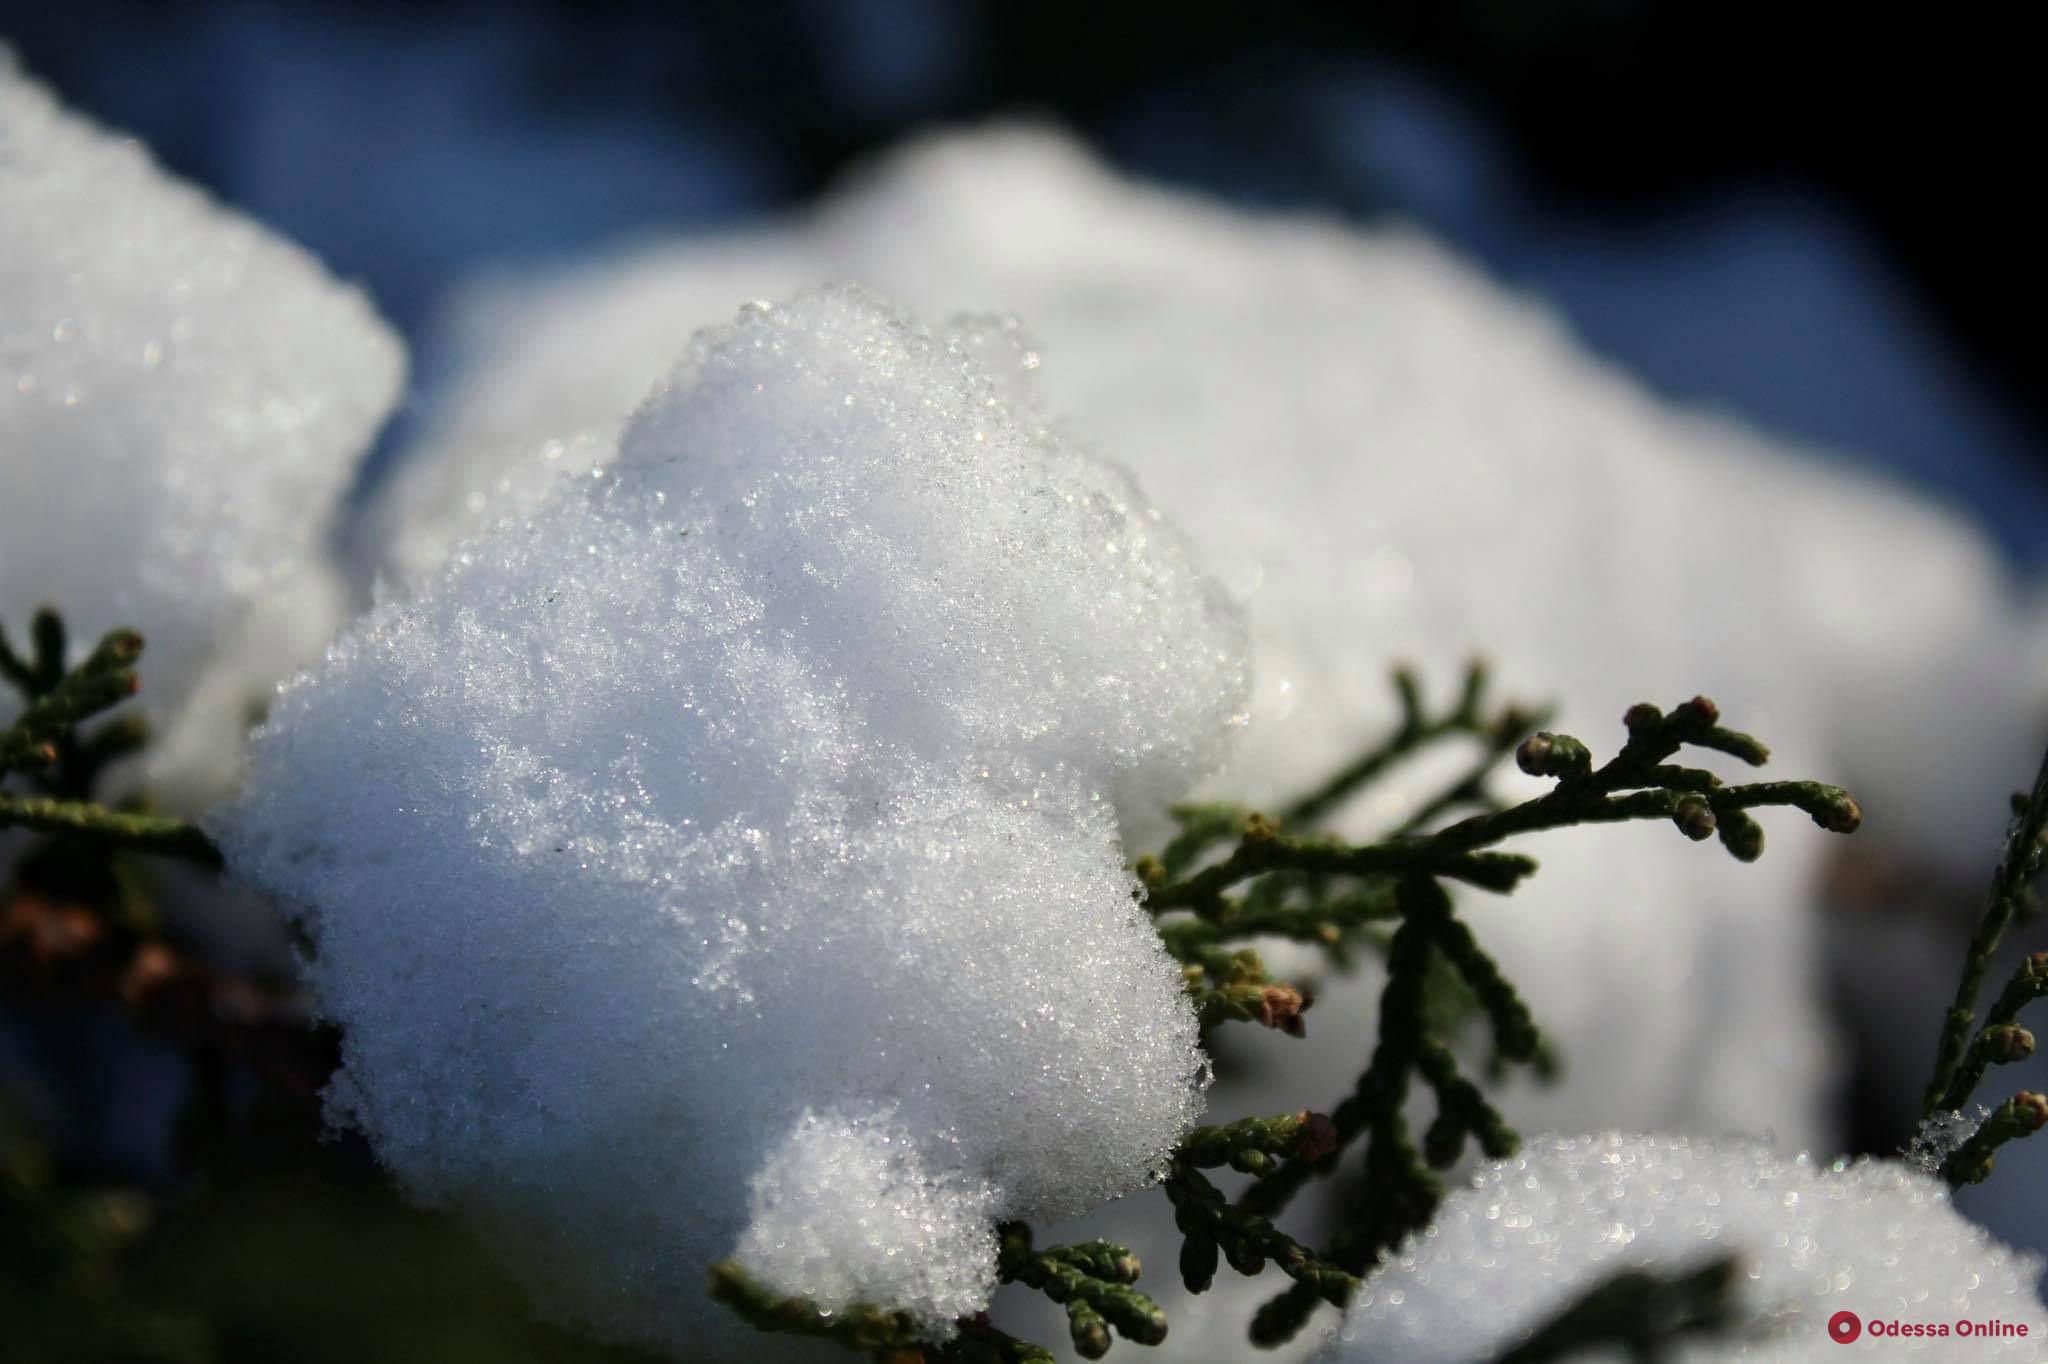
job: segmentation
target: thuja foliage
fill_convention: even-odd
[[[1452,889],[1505,895],[1537,869],[1531,858],[1498,846],[1522,833],[1593,823],[1658,820],[1747,862],[1762,853],[1761,807],[1796,807],[1830,832],[1853,831],[1861,812],[1842,789],[1808,781],[1732,783],[1676,760],[1689,748],[1760,766],[1769,755],[1759,742],[1726,726],[1706,699],[1629,709],[1620,750],[1600,764],[1580,739],[1543,730],[1543,711],[1488,703],[1486,671],[1474,666],[1449,706],[1432,710],[1411,673],[1395,674],[1402,718],[1392,734],[1272,813],[1216,802],[1175,808],[1176,836],[1134,864],[1142,902],[1182,974],[1203,1029],[1245,1022],[1301,1036],[1313,1000],[1298,984],[1271,976],[1252,944],[1263,936],[1314,945],[1340,970],[1370,952],[1385,961],[1377,1041],[1349,1090],[1289,1114],[1244,1117],[1195,1129],[1175,1148],[1160,1184],[1183,1239],[1177,1272],[1199,1293],[1223,1271],[1257,1275],[1270,1263],[1288,1282],[1248,1323],[1251,1340],[1272,1345],[1296,1333],[1319,1302],[1341,1307],[1379,1260],[1434,1216],[1445,1172],[1470,1149],[1490,1158],[1511,1155],[1519,1141],[1487,1090],[1510,1067],[1545,1073],[1556,1062],[1535,1017],[1462,917]],[[275,989],[211,972],[174,948],[156,921],[141,869],[152,856],[212,869],[220,856],[198,828],[131,801],[100,800],[106,772],[144,747],[147,729],[123,704],[136,693],[141,637],[115,630],[72,667],[60,618],[41,612],[18,649],[0,628],[0,679],[20,693],[20,710],[0,734],[0,826],[34,833],[12,871],[0,944],[55,983],[110,999],[192,1049],[197,1067],[223,1051],[269,1056],[268,1077],[309,1099],[332,1067],[332,1046]],[[12,1228],[0,1264],[39,1304],[102,1323],[79,1348],[137,1358],[210,1359],[209,1323],[124,1293],[119,1265],[151,1222],[151,1201],[114,1186],[68,1187],[22,1134],[0,1132],[0,1197]],[[2030,1055],[2035,1040],[2018,1016],[2048,989],[2048,951],[2026,957],[1980,1020],[1977,1001],[2006,929],[2037,914],[2048,839],[2048,758],[2029,793],[2020,794],[1922,1104],[1931,1119],[1966,1108],[1991,1067]],[[1604,1345],[1650,1359],[1686,1335],[1735,1329],[1732,1259],[1663,1274],[1629,1269],[1599,1283],[1499,1359],[1524,1364]],[[1170,1328],[1128,1249],[1100,1241],[1041,1247],[1023,1223],[998,1228],[998,1274],[1056,1305],[1077,1353],[1098,1358],[1116,1341],[1155,1345]],[[711,1294],[758,1329],[820,1337],[890,1364],[1036,1363],[1052,1354],[977,1317],[939,1347],[908,1314],[862,1305],[828,1313],[755,1283],[736,1263],[713,1269]],[[1323,823],[1372,783],[1427,746],[1454,738],[1478,749],[1474,762],[1384,836],[1357,843],[1329,834]],[[1941,1170],[1953,1185],[1984,1179],[2001,1145],[2048,1125],[2048,1097],[2022,1090],[2002,1102],[1947,1154]],[[1338,1235],[1313,1247],[1280,1230],[1274,1220],[1310,1185],[1328,1181],[1346,1202]],[[1544,795],[1509,805],[1492,795],[1487,779],[1510,753],[1520,770],[1553,783]],[[1448,1042],[1464,1018],[1484,1018],[1491,1061],[1471,1074]],[[303,1039],[294,1056],[246,1043],[277,1034]],[[1223,1169],[1249,1179],[1233,1197],[1211,1177]],[[1408,1122],[1414,1098],[1433,1114],[1418,1136]],[[595,1349],[557,1341],[552,1356]]]
[[[44,609],[30,623],[31,651],[17,652],[0,623],[0,677],[20,692],[25,708],[0,735],[0,781],[14,774],[27,778],[34,789],[24,794],[0,790],[0,828],[20,827],[100,846],[112,846],[218,865],[220,855],[197,827],[138,808],[111,808],[89,799],[103,772],[111,764],[140,750],[148,740],[148,728],[139,716],[123,715],[85,734],[80,727],[135,695],[140,683],[134,667],[145,647],[140,635],[125,628],[108,633],[80,665],[66,669],[67,632],[57,613]]]
[[[1688,748],[1760,766],[1769,756],[1761,742],[1721,724],[1716,706],[1699,696],[1665,711],[1647,703],[1628,709],[1620,751],[1601,764],[1581,739],[1543,730],[1544,712],[1489,702],[1487,670],[1473,665],[1449,708],[1432,712],[1411,672],[1395,673],[1402,718],[1391,735],[1273,813],[1217,802],[1175,808],[1176,836],[1133,864],[1165,950],[1179,961],[1204,1028],[1245,1021],[1300,1035],[1310,998],[1293,983],[1272,978],[1250,943],[1264,936],[1314,945],[1341,969],[1369,950],[1385,958],[1377,1042],[1353,1085],[1329,1107],[1197,1127],[1175,1149],[1161,1184],[1183,1238],[1178,1270],[1189,1291],[1207,1290],[1222,1267],[1250,1276],[1272,1264],[1289,1282],[1249,1323],[1252,1342],[1275,1345],[1297,1333],[1319,1302],[1342,1307],[1377,1261],[1431,1219],[1444,1193],[1440,1175],[1472,1147],[1491,1159],[1512,1155],[1520,1140],[1485,1090],[1508,1067],[1546,1071],[1555,1062],[1535,1017],[1459,913],[1452,886],[1505,895],[1536,871],[1535,860],[1497,845],[1535,830],[1639,820],[1666,822],[1691,841],[1715,840],[1742,862],[1759,857],[1765,838],[1753,810],[1796,807],[1829,832],[1853,832],[1862,815],[1843,789],[1808,780],[1728,784],[1712,772],[1673,761]],[[1722,1326],[1731,1271],[1722,1263],[1669,1279],[1632,1271],[1600,1285],[1506,1358],[1535,1361],[1601,1343],[1642,1351],[1682,1334]],[[1038,1289],[1065,1308],[1076,1352],[1096,1359],[1119,1337],[1141,1344],[1162,1339],[1169,1323],[1136,1287],[1137,1257],[1101,1242],[1034,1252],[1028,1228],[1003,1228],[999,1276]],[[1042,1351],[973,1320],[946,1346],[924,1345],[909,1318],[866,1310],[820,1313],[803,1299],[781,1299],[728,1261],[714,1271],[713,1293],[758,1327],[816,1335],[887,1360],[1041,1359]],[[1357,843],[1328,833],[1323,822],[1371,783],[1427,746],[1454,736],[1478,744],[1479,758],[1384,837]],[[1274,1225],[1291,1199],[1354,1163],[1341,1230],[1326,1246],[1307,1246]],[[1493,1058],[1485,1076],[1470,1075],[1452,1049],[1443,1019],[1446,990],[1462,992],[1488,1021]],[[1509,753],[1523,772],[1553,782],[1546,794],[1510,805],[1494,798],[1486,780]],[[1434,1100],[1434,1116],[1418,1138],[1406,1117],[1414,1092]],[[1238,1196],[1227,1196],[1207,1173],[1224,1167],[1252,1177]]]
[[[2024,1060],[2034,1052],[2035,1035],[2017,1021],[2023,1008],[2048,993],[2048,951],[2037,951],[2024,958],[1979,1025],[1976,1010],[1984,980],[2007,930],[2017,920],[2038,918],[2043,904],[2034,884],[2048,868],[2048,754],[2044,758],[2031,790],[2013,796],[2013,817],[1988,892],[1986,905],[1967,948],[1956,996],[1943,1021],[1934,1071],[1922,1098],[1923,1122],[1967,1108],[1991,1066]],[[1992,1172],[2000,1146],[2048,1127],[2048,1096],[2023,1089],[2003,1100],[1941,1164],[1941,1172],[1952,1186],[1981,1182]]]

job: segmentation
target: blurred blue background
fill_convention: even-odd
[[[1745,3],[1702,6],[1597,0],[1508,7],[1471,0],[1357,5],[1265,3],[1255,13],[1135,0],[1117,6],[953,0],[756,0],[688,5],[0,3],[0,33],[72,102],[144,138],[168,164],[290,235],[363,284],[415,343],[442,292],[472,269],[582,252],[622,236],[732,225],[803,202],[859,158],[919,126],[1010,112],[1050,117],[1078,128],[1124,167],[1245,202],[1418,222],[1562,309],[1587,342],[1664,390],[1872,462],[1974,510],[2022,565],[2048,562],[2048,411],[2033,334],[2042,288],[2021,196],[2032,155],[2027,35],[1986,18],[1923,26]]]

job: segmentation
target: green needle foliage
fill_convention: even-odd
[[[1023,1283],[1066,1307],[1073,1346],[1084,1359],[1099,1359],[1110,1349],[1112,1327],[1118,1336],[1147,1346],[1164,1341],[1169,1323],[1157,1304],[1133,1287],[1141,1273],[1139,1259],[1127,1249],[1100,1240],[1039,1251],[1033,1249],[1032,1233],[1025,1224],[1013,1222],[999,1228],[998,1276],[1004,1281]]]
[[[1934,1071],[1923,1095],[1922,1120],[1966,1108],[1991,1065],[2017,1062],[2033,1054],[2035,1036],[2016,1021],[2023,1008],[2048,992],[2048,952],[2035,952],[2023,960],[1978,1027],[1976,1009],[1983,982],[2008,927],[2034,903],[2033,883],[2048,869],[2048,754],[2030,790],[2013,796],[2013,817],[1999,862],[1992,876],[1985,909],[1968,944],[1957,992],[1941,1028]],[[2022,1090],[2000,1104],[1963,1146],[1949,1155],[1940,1169],[1951,1186],[1980,1182],[1992,1172],[1998,1147],[2048,1126],[2048,1097]]]
[[[1603,764],[1579,738],[1542,730],[1542,711],[1489,703],[1486,670],[1473,666],[1447,709],[1432,711],[1412,673],[1395,674],[1402,716],[1394,732],[1273,815],[1226,802],[1176,807],[1176,836],[1134,864],[1141,902],[1182,974],[1203,1029],[1249,1022],[1299,1037],[1311,999],[1298,984],[1272,977],[1253,944],[1267,937],[1315,946],[1338,971],[1373,952],[1385,963],[1377,1039],[1353,1083],[1327,1108],[1199,1126],[1177,1144],[1160,1181],[1182,1239],[1178,1270],[1189,1291],[1204,1291],[1224,1267],[1247,1276],[1276,1265],[1287,1284],[1248,1323],[1251,1342],[1271,1346],[1296,1334],[1320,1303],[1342,1308],[1380,1259],[1435,1216],[1445,1172],[1469,1152],[1506,1157],[1519,1139],[1487,1091],[1512,1066],[1546,1075],[1556,1061],[1535,1016],[1463,917],[1454,890],[1511,893],[1537,864],[1502,845],[1523,832],[1649,819],[1750,862],[1763,851],[1762,808],[1795,807],[1829,832],[1852,832],[1861,814],[1845,791],[1813,781],[1726,783],[1711,771],[1674,761],[1689,748],[1760,766],[1768,753],[1703,699],[1627,711],[1624,744]],[[186,1144],[221,1146],[230,1058],[299,1103],[293,1140],[310,1144],[315,1096],[333,1065],[333,1043],[272,990],[196,968],[160,936],[147,891],[146,854],[217,866],[219,854],[193,825],[97,797],[107,770],[148,740],[140,717],[117,709],[136,692],[140,637],[117,630],[71,667],[63,622],[45,610],[18,651],[0,629],[0,681],[20,693],[21,708],[0,732],[0,827],[34,832],[0,904],[0,959],[12,966],[26,922],[32,964],[57,984],[113,1000],[185,1047],[195,1079]],[[213,1359],[231,1357],[236,1319],[280,1330],[273,1299],[197,1307],[185,1239],[237,1205],[204,1186],[177,1204],[62,1176],[32,1143],[0,1129],[0,1317],[53,1358]],[[1980,1021],[1976,1002],[2007,927],[2039,908],[2033,885],[2048,858],[2048,758],[2030,793],[2021,796],[1941,1037],[1923,1108],[1932,1117],[1966,1106],[1992,1066],[2024,1059],[2035,1047],[2020,1013],[2048,991],[2048,951],[2025,958]],[[1603,1346],[1652,1360],[1689,1335],[1734,1329],[1734,1261],[1718,1260],[1669,1276],[1629,1270],[1595,1286],[1495,1364],[1526,1364]],[[755,1328],[823,1339],[885,1364],[1050,1364],[1049,1351],[973,1317],[937,1346],[906,1313],[859,1305],[823,1313],[807,1298],[782,1296],[728,1261],[712,1269],[710,1293]],[[1094,1359],[1122,1341],[1157,1345],[1170,1328],[1128,1249],[1099,1241],[1039,1249],[1025,1224],[998,1228],[998,1274],[1061,1307],[1076,1351]],[[410,1309],[437,1341],[433,1358],[625,1359],[629,1356],[536,1328],[463,1336],[475,1323],[501,1320],[510,1289],[461,1249],[453,1226],[393,1205],[383,1216],[468,1296],[425,1295]],[[1383,836],[1358,843],[1331,835],[1324,821],[1429,744],[1475,745],[1477,759]],[[1951,1185],[1984,1179],[2002,1145],[2048,1126],[2048,1097],[2023,1091],[2002,1102],[1942,1164]],[[1307,1245],[1275,1225],[1293,1197],[1348,1165],[1345,1217],[1328,1245]],[[1552,782],[1545,794],[1512,805],[1494,797],[1488,779],[1510,753],[1523,772]],[[1472,1074],[1452,1044],[1465,1023],[1483,1021],[1492,1064]],[[336,1262],[359,1263],[360,1228],[334,1240]],[[330,1207],[290,1235],[303,1248],[336,1216]],[[55,970],[69,952],[100,962],[98,973]],[[386,1342],[320,1357],[395,1357]],[[1233,1197],[1210,1176],[1221,1169],[1249,1180]],[[1408,1124],[1412,1095],[1432,1114],[1418,1135]],[[398,1269],[378,1294],[407,1292],[414,1277]],[[353,1330],[376,1331],[382,1313],[352,1313]]]
[[[1179,1271],[1189,1291],[1205,1291],[1223,1264],[1248,1276],[1273,1263],[1291,1282],[1250,1323],[1252,1342],[1273,1346],[1295,1335],[1319,1303],[1342,1307],[1379,1258],[1430,1221],[1442,1197],[1441,1175],[1472,1146],[1490,1159],[1512,1155],[1520,1139],[1452,1049],[1443,999],[1450,988],[1488,1023],[1495,1066],[1548,1071],[1555,1061],[1529,1008],[1457,912],[1452,885],[1506,894],[1537,869],[1533,858],[1496,847],[1519,834],[1584,824],[1665,821],[1694,842],[1715,838],[1738,860],[1755,861],[1765,840],[1753,810],[1795,807],[1828,832],[1853,832],[1862,814],[1845,790],[1809,780],[1726,784],[1713,772],[1672,762],[1687,747],[1761,766],[1769,753],[1756,739],[1722,726],[1716,706],[1697,697],[1666,712],[1645,703],[1627,711],[1623,747],[1602,765],[1578,738],[1538,730],[1543,713],[1512,705],[1490,708],[1486,670],[1473,666],[1448,710],[1432,715],[1411,672],[1394,675],[1403,718],[1395,732],[1274,815],[1222,802],[1175,807],[1176,836],[1133,866],[1163,945],[1181,964],[1202,1027],[1247,1021],[1299,1035],[1307,994],[1269,976],[1251,941],[1269,936],[1320,946],[1340,970],[1365,949],[1385,953],[1377,1044],[1356,1081],[1327,1114],[1309,1110],[1197,1128],[1178,1145],[1162,1183],[1183,1239]],[[1729,1270],[1719,1263],[1675,1280],[1628,1274],[1596,1289],[1511,1357],[1546,1359],[1586,1344],[1614,1343],[1636,1351],[1723,1322]],[[1095,1359],[1120,1335],[1139,1344],[1163,1338],[1167,1324],[1154,1304],[1102,1259],[1117,1247],[1032,1252],[1028,1228],[1005,1226],[1001,1273],[1066,1305],[1076,1350]],[[1479,743],[1480,759],[1381,839],[1354,844],[1318,827],[1366,787],[1429,744],[1453,738]],[[892,1359],[911,1349],[938,1360],[982,1345],[970,1334],[939,1350],[862,1326],[753,1287],[742,1314],[780,1330],[802,1329]],[[1281,1231],[1273,1221],[1306,1185],[1339,1169],[1354,1147],[1363,1150],[1343,1232],[1319,1250]],[[1546,794],[1511,806],[1492,797],[1486,779],[1510,752],[1522,771],[1554,782]],[[1405,1116],[1410,1092],[1418,1089],[1434,1099],[1435,1115],[1418,1141]],[[1234,1201],[1203,1172],[1226,1167],[1253,1178]],[[724,1267],[713,1289],[731,1303],[735,1270]]]
[[[113,630],[77,668],[65,668],[67,633],[57,613],[44,609],[31,621],[32,652],[27,658],[15,651],[0,625],[0,676],[22,693],[24,709],[0,735],[0,783],[12,776],[26,776],[40,789],[27,794],[0,789],[0,829],[15,827],[217,866],[220,854],[197,826],[137,809],[115,809],[91,801],[89,794],[108,765],[139,750],[147,740],[147,730],[138,717],[124,716],[85,736],[79,727],[134,696],[140,684],[133,667],[143,652],[143,638],[131,630]]]

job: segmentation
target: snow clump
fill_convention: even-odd
[[[1358,1291],[1324,1358],[1328,1364],[1443,1364],[1492,1357],[1535,1332],[1589,1290],[1625,1269],[1675,1276],[1724,1255],[1737,1259],[1736,1306],[1743,1333],[1697,1338],[1673,1355],[1682,1362],[1841,1359],[1829,1330],[1836,1312],[1856,1313],[1868,1348],[1885,1358],[2035,1360],[2043,1358],[2048,1316],[2037,1293],[2041,1262],[2001,1245],[1953,1210],[1945,1185],[1907,1163],[1869,1159],[1825,1165],[1806,1156],[1784,1157],[1754,1143],[1608,1134],[1538,1140],[1518,1157],[1487,1166]],[[1892,1334],[1892,1324],[1942,1330]]]
[[[1006,386],[1127,464],[1246,610],[1256,684],[1242,743],[1205,793],[1258,805],[1296,796],[1399,723],[1386,670],[1406,659],[1445,704],[1467,657],[1485,654],[1508,695],[1562,706],[1554,725],[1610,753],[1628,704],[1706,695],[1777,750],[1765,776],[1813,776],[1854,789],[1869,816],[1859,844],[1963,851],[1979,876],[2003,787],[2026,780],[2031,670],[2015,653],[2048,632],[2017,627],[2006,574],[1980,532],[1932,503],[1719,417],[1672,405],[1585,350],[1550,312],[1410,229],[1363,229],[1300,213],[1255,213],[1123,177],[1072,138],[1045,130],[1003,127],[924,138],[888,156],[801,218],[737,234],[653,243],[537,278],[531,271],[471,285],[444,332],[467,368],[377,508],[387,565],[397,579],[426,571],[473,528],[515,519],[556,480],[606,463],[624,412],[687,332],[746,297],[776,296],[832,278],[860,280],[932,316],[997,308],[1028,325],[979,331]],[[1652,827],[1576,829],[1516,842],[1543,866],[1509,901],[1468,893],[1460,906],[1566,1058],[1555,1087],[1515,1081],[1500,1098],[1518,1128],[1745,1131],[1790,1149],[1833,1142],[1827,1104],[1836,1055],[1823,1009],[1814,888],[1836,843],[1788,812],[1769,820],[1769,852],[1750,866]],[[1251,1028],[1216,1033],[1219,1117],[1329,1106],[1349,1090],[1369,1050],[1383,975],[1370,961],[1354,976],[1321,980],[1305,1041]],[[1275,1288],[1226,1274],[1207,1295],[1184,1296],[1170,1274],[1146,1282],[1176,1325],[1157,1358],[1205,1360]],[[1471,752],[1449,750],[1391,774],[1334,817],[1337,831],[1359,837],[1391,830],[1465,767]],[[1046,1238],[1106,1235],[1170,1266],[1180,1239],[1161,1200],[1130,1199]],[[1283,944],[1261,945],[1278,974],[1322,973],[1322,963]],[[1159,811],[1131,810],[1124,826],[1130,848],[1157,847]],[[1546,789],[1508,770],[1496,788],[1506,796]]]
[[[706,1264],[736,1248],[757,1277],[828,1307],[865,1299],[914,1311],[939,1335],[993,1289],[993,1217],[1064,1217],[1144,1184],[1198,1113],[1206,1069],[1179,973],[1136,905],[1113,805],[1163,800],[1223,758],[1247,690],[1239,619],[1126,477],[1068,446],[989,377],[980,358],[1004,339],[982,328],[935,336],[852,288],[745,308],[735,324],[702,334],[630,422],[602,476],[561,480],[539,506],[462,545],[407,598],[380,604],[284,695],[256,741],[242,797],[213,820],[233,868],[297,906],[317,941],[310,981],[346,1039],[335,1101],[414,1195],[470,1212],[549,1311],[616,1339],[698,1349],[721,1317],[703,1292]]]
[[[324,550],[331,517],[401,386],[402,347],[359,292],[334,282],[310,256],[161,171],[141,146],[68,112],[0,46],[0,620],[18,633],[39,606],[59,609],[80,655],[113,626],[139,627],[149,640],[142,704],[165,733],[151,771],[159,787],[194,800],[215,790],[230,767],[250,703],[322,645],[341,616],[341,597]]]

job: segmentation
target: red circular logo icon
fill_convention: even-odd
[[[1851,1311],[1844,1310],[1833,1314],[1828,1324],[1828,1331],[1831,1339],[1838,1344],[1848,1344],[1857,1340],[1862,1333],[1862,1324],[1860,1318]]]

